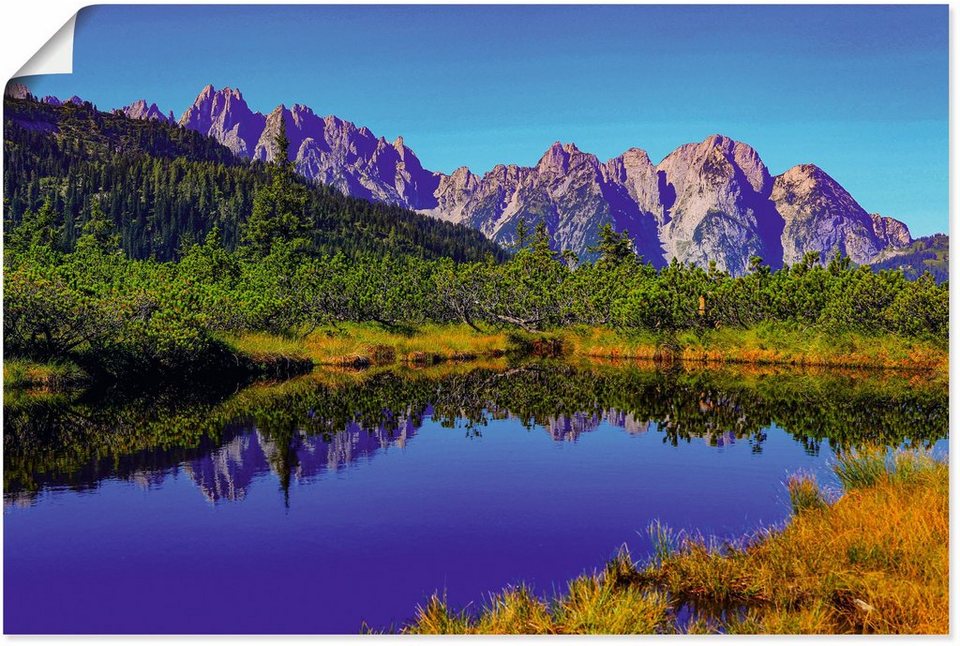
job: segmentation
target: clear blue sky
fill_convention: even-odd
[[[483,173],[497,163],[533,164],[554,140],[570,141],[606,160],[635,145],[646,149],[655,163],[679,145],[719,132],[753,145],[775,175],[798,163],[815,162],[842,183],[866,209],[906,220],[915,236],[948,230],[948,11],[944,6],[593,6],[587,7],[467,6],[100,6],[83,10],[76,26],[74,74],[26,79],[35,94],[79,95],[108,110],[142,97],[179,116],[205,84],[239,87],[252,108],[266,113],[279,104],[305,103],[321,114],[335,114],[391,139],[401,134],[429,169],[449,172],[461,164]]]

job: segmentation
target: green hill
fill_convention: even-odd
[[[64,248],[71,249],[91,212],[91,198],[96,197],[120,236],[124,250],[130,258],[177,259],[187,246],[218,226],[228,249],[237,246],[240,225],[250,214],[256,189],[268,181],[267,167],[264,163],[243,161],[213,139],[177,126],[153,121],[132,120],[118,113],[99,112],[92,104],[54,106],[32,100],[4,99],[4,201],[7,232],[16,227],[26,210],[36,211],[49,196],[54,200],[59,241]],[[313,241],[318,251],[405,253],[427,258],[450,257],[458,261],[478,260],[489,254],[503,259],[505,252],[477,231],[424,216],[405,209],[344,196],[335,189],[301,180],[309,189],[308,218],[314,223]]]
[[[901,269],[907,278],[913,280],[922,275],[924,271],[929,271],[938,283],[943,282],[949,279],[949,237],[945,234],[935,234],[917,239],[908,247],[883,261],[872,265],[875,270],[888,269]]]

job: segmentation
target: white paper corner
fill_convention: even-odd
[[[71,74],[73,70],[74,36],[77,14],[74,14],[26,63],[14,76],[14,78],[29,76],[55,74]]]

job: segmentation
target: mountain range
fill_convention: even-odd
[[[860,265],[886,261],[915,246],[906,223],[865,210],[839,183],[814,164],[799,164],[774,177],[752,146],[718,134],[679,147],[655,164],[644,150],[634,147],[605,162],[569,143],[554,143],[534,166],[500,165],[479,176],[463,166],[450,174],[427,170],[401,137],[391,142],[336,116],[320,116],[304,104],[280,105],[267,115],[251,110],[238,89],[207,86],[176,123],[183,127],[212,137],[242,158],[271,161],[274,153],[272,143],[282,119],[290,142],[289,157],[303,177],[335,187],[347,195],[406,208],[449,222],[466,224],[504,246],[514,241],[518,222],[545,222],[555,248],[572,251],[582,258],[591,258],[603,224],[628,232],[637,252],[658,267],[675,259],[743,274],[755,254],[773,267],[796,263],[806,252],[815,251],[823,261],[838,251]],[[166,115],[154,104],[141,100],[121,109],[129,117],[174,122],[172,113]]]

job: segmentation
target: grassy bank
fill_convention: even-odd
[[[296,337],[283,337],[262,333],[251,333],[227,337],[226,342],[236,352],[256,357],[279,355],[306,357],[319,365],[360,366],[405,363],[422,365],[446,361],[496,357],[513,352],[522,354],[541,353],[555,345],[563,354],[595,358],[651,360],[730,364],[935,370],[947,372],[947,349],[933,343],[891,335],[870,336],[849,332],[829,334],[814,330],[799,330],[779,325],[768,325],[747,329],[727,328],[696,333],[687,331],[672,335],[651,333],[626,335],[610,329],[579,326],[538,334],[497,331],[478,332],[465,325],[427,325],[412,329],[388,329],[375,324],[343,324]]]
[[[12,359],[3,361],[3,388],[22,389],[53,390],[82,385],[88,382],[90,376],[72,362],[50,363],[40,363],[27,360]]]
[[[235,352],[260,357],[278,354],[307,357],[317,365],[362,367],[372,365],[387,365],[399,362],[421,365],[429,365],[445,361],[469,360],[504,356],[510,345],[507,334],[502,332],[479,333],[465,325],[425,325],[412,330],[390,330],[375,324],[344,323],[338,326],[320,329],[303,336],[283,337],[262,333],[251,333],[225,337],[227,343]]]
[[[298,334],[278,335],[259,331],[219,336],[189,361],[180,361],[175,369],[164,369],[164,363],[144,356],[144,361],[110,355],[100,356],[108,365],[85,355],[62,361],[41,363],[15,358],[4,361],[4,387],[57,389],[104,379],[153,379],[162,374],[180,380],[183,374],[224,376],[227,372],[257,378],[286,378],[309,371],[314,366],[362,367],[401,364],[422,367],[450,361],[470,361],[511,356],[561,356],[641,362],[646,361],[706,365],[791,366],[831,368],[896,369],[931,371],[945,379],[948,371],[948,349],[932,342],[891,335],[866,335],[849,332],[827,334],[813,329],[799,330],[775,323],[747,329],[727,328],[698,332],[625,334],[608,328],[575,326],[539,333],[491,329],[480,332],[465,325],[426,324],[413,328],[390,328],[374,323],[344,323]]]
[[[623,554],[609,563],[603,572],[570,581],[566,594],[546,603],[521,586],[496,595],[478,615],[455,612],[436,596],[419,610],[409,633],[700,633],[944,633],[948,632],[949,480],[947,464],[918,453],[899,453],[892,459],[877,450],[839,457],[835,468],[844,488],[842,497],[831,503],[808,476],[791,477],[788,487],[795,514],[783,529],[770,531],[739,546],[713,546],[700,539],[678,537],[663,529],[650,530],[657,546],[655,559],[640,567]]]
[[[727,328],[708,330],[701,332],[685,331],[670,335],[640,334],[624,335],[612,330],[600,328],[575,327],[560,333],[564,343],[573,355],[603,358],[661,359],[705,363],[730,363],[860,368],[865,367],[897,369],[948,370],[947,348],[930,342],[893,335],[866,335],[854,332],[827,333],[814,329],[803,330],[777,324],[769,324],[747,329]]]

